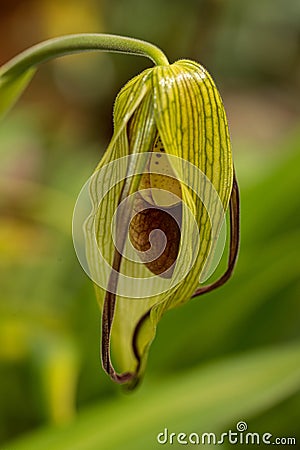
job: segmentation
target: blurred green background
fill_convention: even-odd
[[[100,315],[91,283],[80,267],[73,248],[71,234],[72,210],[81,187],[99,161],[112,133],[112,108],[115,96],[126,81],[149,65],[147,60],[132,56],[98,53],[71,56],[44,64],[18,104],[0,125],[0,448],[8,450],[78,449],[82,450],[160,448],[155,436],[166,428],[175,433],[226,432],[242,420],[247,422],[249,432],[270,433],[275,437],[290,436],[300,439],[300,257],[300,200],[299,170],[300,166],[300,3],[296,0],[254,0],[248,3],[237,0],[154,0],[150,2],[134,0],[52,0],[29,1],[12,0],[0,3],[0,63],[5,62],[20,51],[46,38],[77,32],[103,32],[128,35],[154,42],[165,51],[170,60],[188,58],[198,60],[212,73],[220,90],[227,110],[242,201],[242,240],[238,264],[233,278],[226,286],[167,314],[159,325],[156,339],[152,346],[145,380],[135,393],[127,395],[103,374],[99,358]],[[171,448],[183,447],[175,442]]]

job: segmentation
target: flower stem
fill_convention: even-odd
[[[169,63],[167,58],[159,48],[147,42],[128,37],[106,34],[74,34],[48,40],[34,46],[18,55],[0,68],[0,76],[4,77],[8,76],[16,76],[37,65],[55,57],[87,51],[97,50],[124,53],[143,56],[149,58],[157,65],[168,65]]]

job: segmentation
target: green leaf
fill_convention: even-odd
[[[148,384],[148,389],[131,396],[98,405],[80,414],[76,420],[64,428],[46,428],[6,446],[7,449],[22,450],[50,449],[63,450],[96,450],[100,449],[111,450],[138,450],[142,448],[153,449],[162,447],[156,442],[156,436],[166,428],[171,432],[199,433],[210,432],[219,433],[236,429],[236,423],[242,420],[246,422],[294,394],[300,390],[300,343],[292,343],[280,347],[270,348],[233,357],[194,369],[187,373],[175,376],[169,382]],[[264,431],[269,432],[276,436],[276,429]],[[181,448],[174,441],[174,448]],[[249,432],[257,431],[249,428]]]
[[[14,104],[16,102],[27,86],[36,72],[36,68],[31,68],[25,72],[20,75],[16,76],[10,76],[0,75],[0,120]]]

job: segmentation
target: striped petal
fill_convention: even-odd
[[[166,154],[173,156],[172,160],[173,166],[183,184],[183,201],[192,213],[199,228],[199,247],[194,249],[193,234],[191,227],[191,216],[183,211],[180,246],[177,262],[179,270],[183,261],[190,261],[194,252],[193,266],[182,282],[168,292],[163,294],[139,323],[140,340],[136,333],[136,346],[140,353],[141,360],[145,359],[158,322],[165,311],[185,302],[191,297],[199,283],[199,278],[209,255],[212,254],[217,241],[218,232],[212,241],[211,228],[211,220],[215,221],[216,229],[219,230],[223,217],[222,212],[227,208],[232,189],[233,169],[230,142],[225,111],[218,91],[208,72],[198,64],[190,61],[180,61],[168,67],[160,66],[154,69],[152,79],[155,120]],[[212,208],[212,202],[216,203],[216,195],[219,200],[219,208]],[[201,171],[200,176],[198,171],[185,161],[192,164]],[[212,213],[208,214],[208,209],[212,209]],[[186,172],[191,168],[190,173]]]

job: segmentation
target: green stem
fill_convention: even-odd
[[[85,51],[100,50],[138,55],[150,58],[156,65],[169,65],[168,60],[162,51],[157,47],[150,43],[132,38],[121,36],[105,34],[74,34],[48,40],[34,46],[18,55],[0,68],[0,76],[5,77],[16,76],[37,65],[53,58]]]

